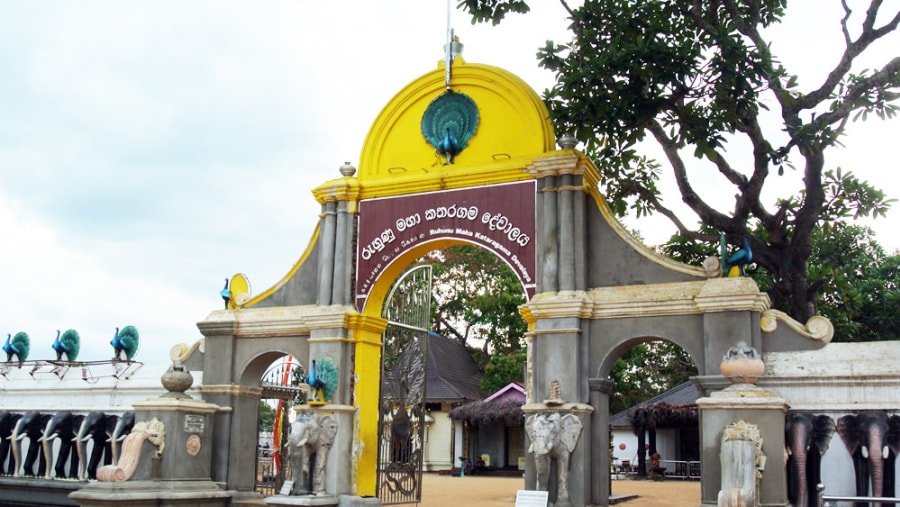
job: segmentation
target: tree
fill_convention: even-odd
[[[802,323],[817,312],[816,293],[822,281],[808,279],[812,234],[818,225],[850,216],[883,216],[891,202],[881,191],[845,172],[826,169],[826,151],[839,143],[849,121],[873,114],[886,119],[896,115],[900,86],[900,57],[894,57],[870,70],[860,69],[859,58],[877,41],[894,32],[900,22],[900,12],[882,12],[882,0],[872,0],[867,9],[854,12],[847,1],[842,2],[845,14],[835,32],[844,39],[844,50],[827,76],[810,89],[800,89],[798,75],[786,69],[772,52],[764,30],[782,21],[787,0],[586,0],[576,10],[561,0],[571,20],[571,41],[560,45],[550,41],[538,53],[540,65],[556,73],[556,84],[544,94],[557,132],[569,132],[582,142],[601,173],[601,189],[620,217],[631,210],[639,217],[656,212],[668,218],[683,237],[712,244],[723,231],[732,245],[747,235],[757,265],[769,272],[773,281],[770,291],[773,299],[785,300],[787,312]],[[528,3],[521,0],[463,0],[462,4],[476,22],[500,22],[507,13],[528,12]],[[664,167],[673,174],[683,202],[706,228],[691,228],[663,200],[658,183]],[[697,182],[709,178],[708,166],[732,188],[722,188],[716,196],[735,194],[732,208],[720,210],[699,195]],[[766,203],[763,190],[785,182],[777,177],[796,164],[802,171],[803,179],[793,196]],[[654,144],[667,166],[643,153]],[[748,147],[751,154],[744,156],[741,147]]]
[[[489,250],[470,245],[460,245],[430,253],[419,261],[433,264],[434,322],[433,329],[439,334],[455,338],[474,351],[473,355],[484,373],[482,388],[488,391],[496,390],[515,380],[523,380],[525,359],[524,335],[527,327],[517,308],[525,302],[524,289],[513,270]]]

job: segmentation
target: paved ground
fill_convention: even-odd
[[[480,507],[512,507],[515,503],[516,492],[524,486],[523,478],[465,477],[455,477],[431,474],[425,474],[423,481],[423,498],[420,505],[427,507],[466,507],[476,505]],[[636,498],[617,504],[622,507],[697,507],[700,503],[700,483],[696,481],[671,480],[658,482],[643,480],[621,480],[612,482],[612,494],[637,494]]]

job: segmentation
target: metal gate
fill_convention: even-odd
[[[381,407],[379,415],[378,495],[383,505],[419,503],[421,499],[421,487],[425,417],[425,362],[431,315],[431,266],[417,266],[406,272],[396,283],[387,298],[383,315],[389,322],[383,337],[381,380]]]

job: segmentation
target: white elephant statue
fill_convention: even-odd
[[[320,417],[316,414],[305,413],[298,415],[297,419],[291,426],[291,430],[288,442],[288,454],[292,467],[292,478],[295,482],[291,494],[311,494],[317,496],[325,496],[325,476],[328,454],[335,441],[338,427],[336,419],[329,415]]]
[[[555,459],[557,463],[558,480],[556,506],[563,506],[570,505],[568,490],[568,472],[570,455],[574,451],[583,427],[582,423],[577,416],[570,414],[562,415],[557,412],[546,412],[528,416],[525,421],[525,430],[531,442],[528,452],[534,454],[538,490],[547,491],[551,460]]]

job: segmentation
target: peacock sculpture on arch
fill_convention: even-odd
[[[479,122],[479,111],[474,101],[467,95],[459,92],[447,91],[433,100],[427,107],[421,121],[421,131],[425,139],[445,160],[445,165],[453,164],[454,158],[464,150],[477,130]]]
[[[21,368],[25,360],[27,360],[30,348],[30,341],[26,332],[18,332],[14,336],[8,334],[6,341],[2,348],[7,355],[6,362],[11,362],[14,356],[18,361],[18,366]]]
[[[71,362],[77,359],[80,348],[80,337],[77,331],[73,329],[69,329],[62,334],[57,329],[57,335],[55,340],[52,345],[53,350],[56,351],[56,359],[61,361],[64,354],[67,361]]]
[[[139,347],[139,335],[137,330],[134,326],[128,325],[120,330],[117,326],[114,337],[110,343],[113,347],[115,352],[114,360],[131,360],[135,355]]]

